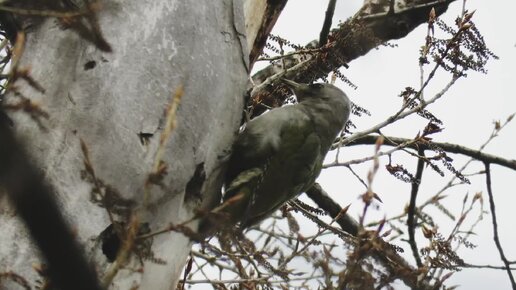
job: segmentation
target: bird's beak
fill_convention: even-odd
[[[285,79],[286,78],[281,78],[281,81],[291,89],[294,91],[301,88],[302,86],[302,84],[297,83],[291,80]]]
[[[291,91],[295,94],[298,101],[299,102],[303,100],[311,97],[312,95],[310,92],[309,86],[306,84],[298,83],[291,80],[286,79],[282,78],[281,80],[285,85],[289,87]]]

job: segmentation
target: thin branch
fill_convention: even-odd
[[[208,261],[206,262],[219,268],[225,269],[230,271],[237,272],[234,267],[232,267],[226,264],[220,262],[212,256],[207,255],[202,253],[201,252],[192,250],[191,253],[194,256],[202,259]]]
[[[494,236],[493,238],[500,255],[500,257],[504,264],[512,286],[512,290],[516,290],[516,283],[513,276],[510,268],[510,264],[505,255],[499,239],[498,232],[498,226],[496,217],[495,204],[491,184],[491,179],[490,164],[485,161],[486,180],[486,184],[489,197],[490,208],[492,217],[493,229]]]
[[[264,277],[244,279],[222,280],[212,280],[208,279],[200,280],[181,280],[180,283],[191,284],[214,284],[212,285],[219,284],[234,284],[238,283],[239,284],[252,282],[256,282],[277,283],[286,283],[289,281],[305,281],[313,279],[317,279],[325,276],[316,276],[302,277],[290,278],[289,280],[267,281],[269,279],[274,278],[271,276],[264,276]]]
[[[180,280],[180,283],[191,284],[210,284],[214,285],[221,284],[234,284],[232,283],[239,284],[252,282],[256,283],[256,282],[260,283],[260,282],[264,283],[268,281],[266,280],[272,278],[270,277],[260,277],[258,278],[239,279],[227,280],[213,280],[209,279],[199,280]],[[280,281],[283,282],[287,282],[285,281]]]
[[[416,219],[415,215],[416,209],[416,200],[419,187],[420,183],[422,179],[422,175],[425,163],[423,158],[419,158],[418,160],[415,178],[415,182],[412,182],[411,196],[408,210],[407,227],[408,227],[409,241],[417,266],[420,267],[422,266],[421,258],[420,257],[415,238],[415,233]],[[418,155],[424,156],[424,149],[420,147],[418,151]]]
[[[284,54],[271,57],[262,57],[256,60],[257,61],[273,61],[282,59],[290,57],[296,55],[304,55],[302,54],[310,55],[321,52],[323,50],[319,48],[308,48],[306,49],[296,50],[291,52],[285,53]]]
[[[437,206],[439,200],[444,196],[442,195],[447,189],[464,183],[452,183],[458,178],[454,174],[450,179],[447,184],[442,187],[438,192],[429,198],[418,207],[418,211],[422,211],[427,206],[431,204]],[[482,154],[481,151],[497,137],[500,132],[512,121],[516,113],[514,113],[507,118],[506,121],[499,126],[495,126],[488,139],[476,150],[468,149],[468,150]],[[367,136],[347,145],[368,144],[374,144],[376,140],[377,136]],[[383,144],[391,146],[398,146],[398,142],[402,142],[405,140],[411,140],[400,138],[384,136],[386,140]],[[466,168],[476,159],[472,156],[457,172],[463,173]],[[405,212],[388,219],[389,221],[398,220],[406,216]],[[433,143],[441,148],[447,148],[448,145],[458,146],[462,148],[462,146],[445,143]],[[456,152],[449,150],[444,150],[453,153],[460,154],[460,152]],[[374,226],[379,223],[371,223],[367,226]],[[346,166],[346,163],[342,163],[336,166]],[[418,149],[415,146],[411,148]],[[368,141],[363,143],[362,141]],[[424,144],[420,144],[422,147]]]
[[[313,236],[304,244],[302,248],[294,250],[279,266],[278,268],[283,268],[294,258],[299,256],[308,249],[308,247],[312,245],[316,242],[318,237],[319,237],[325,233],[326,229],[325,227],[320,227],[317,233]],[[346,216],[346,212],[349,207],[342,209],[332,220],[328,225],[329,226],[330,226],[337,220],[341,218],[339,217]],[[296,202],[293,203],[297,204]]]
[[[346,166],[350,171],[359,181],[367,190],[368,186],[367,185],[361,177],[352,169],[350,165],[349,165],[347,166]]]
[[[342,142],[342,146],[349,144],[354,141],[358,139],[373,133],[377,132],[384,127],[404,118],[423,109],[430,104],[432,104],[443,96],[458,79],[460,77],[454,76],[446,86],[438,93],[433,97],[427,101],[421,103],[417,106],[409,110],[405,111],[407,105],[402,107],[398,112],[384,121],[368,129],[355,133],[348,137]],[[417,96],[420,94],[416,94],[416,98]]]
[[[440,147],[445,151],[451,153],[459,154],[471,157],[480,161],[498,165],[506,167],[510,169],[516,170],[516,160],[503,158],[490,154],[484,153],[479,150],[471,149],[457,144],[436,142],[428,141],[429,145]],[[411,139],[387,136],[385,139],[384,145],[393,146],[397,146],[400,144],[408,144],[407,147],[410,148],[417,149],[417,146],[421,147],[425,149],[429,149],[427,145],[423,144],[410,144]],[[358,145],[374,145],[378,136],[372,135],[367,136],[363,136],[348,144],[347,146]],[[346,163],[338,163],[334,166],[346,166]]]
[[[487,269],[503,270],[507,270],[507,268],[506,266],[502,266],[484,265],[477,265],[466,263],[463,265],[458,265],[458,267],[467,268]],[[508,268],[511,270],[516,270],[516,267],[511,267],[513,268]]]
[[[337,166],[342,166],[350,168],[350,165],[356,164],[360,164],[374,159],[374,158],[392,154],[393,153],[399,150],[403,150],[403,148],[410,147],[409,145],[413,145],[413,144],[417,143],[417,139],[411,140],[406,139],[409,141],[407,141],[396,145],[393,149],[386,151],[381,151],[374,155],[362,158],[350,160],[345,162],[338,162],[338,161],[337,157],[334,162],[327,164],[323,164],[323,169],[326,168]],[[389,137],[382,135],[385,138],[389,138]],[[390,142],[391,144],[396,142]],[[336,146],[341,146],[339,145],[333,145]],[[343,139],[341,139],[340,143]],[[415,157],[419,157],[421,156],[417,156]],[[365,185],[366,187],[367,189],[367,185]],[[406,152],[409,153],[410,155],[410,152]],[[353,145],[355,144],[350,144]]]

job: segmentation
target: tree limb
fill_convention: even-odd
[[[483,162],[487,162],[491,164],[495,164],[506,167],[510,169],[516,170],[516,160],[503,158],[459,145],[445,142],[435,142],[429,141],[429,144],[442,148],[445,151],[451,153],[459,154],[471,157]],[[378,136],[373,135],[369,135],[357,139],[347,145],[347,146],[358,145],[374,145]],[[395,137],[386,137],[383,145],[396,146],[399,144],[411,141],[412,139]],[[410,144],[406,147],[418,150],[416,148],[421,147],[426,150],[430,149],[428,145],[419,143],[417,144]]]
[[[250,46],[249,60],[251,68],[263,50],[264,45],[265,46],[268,36],[275,24],[281,12],[285,6],[288,0],[272,1],[262,1],[248,0],[245,5],[266,5],[263,14],[263,18],[259,19],[259,23],[250,23],[250,21],[254,20],[254,17],[246,16],[246,26],[254,25],[259,26],[251,33],[255,33],[255,35],[248,35],[249,38],[255,36],[254,41]],[[256,10],[251,9],[245,12],[250,13],[256,14]]]
[[[405,284],[413,289],[433,289],[424,281],[417,281],[415,273],[418,269],[414,269],[404,258],[402,258],[390,244],[379,238],[376,241],[381,244],[381,250],[372,250],[372,256],[389,272],[391,276],[401,279]],[[327,194],[319,184],[314,184],[306,193],[320,208],[328,212],[331,217],[334,218],[341,212],[342,208],[334,201]],[[337,222],[344,231],[356,237],[360,229],[357,221],[347,214],[338,217]]]
[[[322,188],[318,183],[315,183],[306,193],[320,208],[325,210],[333,218],[339,218],[335,221],[338,223],[342,230],[354,236],[357,236],[359,228],[358,223],[351,217],[347,214],[342,215],[339,217],[339,214],[343,208],[335,202]]]
[[[255,87],[252,94],[253,101],[268,106],[272,105],[275,97],[283,100],[291,94],[284,86],[278,82],[279,78],[284,77],[299,82],[307,83],[322,77],[339,68],[344,64],[364,55],[371,50],[390,40],[402,38],[418,26],[428,20],[428,15],[431,8],[435,8],[436,15],[442,15],[447,9],[449,4],[456,0],[438,0],[434,1],[426,1],[422,4],[404,9],[393,13],[388,12],[387,6],[385,12],[372,15],[363,15],[364,7],[353,17],[331,32],[332,41],[325,45],[323,51],[279,74],[272,76],[266,81]],[[253,115],[259,115],[266,109],[256,108]]]
[[[319,40],[319,45],[317,46],[323,46],[327,43],[330,30],[335,9],[336,4],[336,0],[329,0],[328,6],[326,11],[322,29],[321,30]]]

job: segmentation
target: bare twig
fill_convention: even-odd
[[[505,266],[501,266],[485,265],[478,265],[466,263],[465,264],[460,266],[460,267],[465,268],[469,268],[486,269],[505,270],[509,269]],[[510,270],[516,270],[516,267],[511,267]]]
[[[415,238],[416,216],[415,214],[416,210],[416,200],[419,187],[421,181],[425,162],[421,157],[418,160],[416,172],[415,176],[415,180],[412,184],[411,195],[408,210],[407,224],[409,236],[409,243],[411,247],[417,265],[420,267],[422,266],[421,258],[420,257]],[[420,156],[424,156],[424,149],[419,147],[418,153]]]
[[[293,51],[279,55],[272,57],[262,57],[256,60],[259,61],[273,61],[282,59],[290,57],[290,56],[307,54],[308,55],[314,54],[322,51],[322,49],[320,48],[311,49],[313,48],[306,48],[308,49],[304,49]]]
[[[356,140],[360,138],[379,131],[382,128],[421,110],[427,106],[433,103],[442,97],[451,87],[455,83],[459,77],[455,75],[446,86],[438,93],[433,97],[427,101],[423,102],[419,105],[412,109],[405,111],[407,107],[406,105],[402,107],[399,111],[390,117],[386,120],[368,129],[353,134],[345,139],[342,143],[343,146],[351,143]]]
[[[501,259],[504,264],[512,286],[512,290],[516,290],[516,283],[510,268],[510,264],[505,255],[498,235],[498,227],[495,208],[495,204],[491,184],[491,178],[490,163],[485,162],[486,179],[486,183],[489,199],[491,213],[493,226],[493,232],[494,236],[493,238],[499,253]]]
[[[278,283],[284,283],[290,281],[306,281],[311,279],[315,279],[323,277],[324,276],[316,276],[302,277],[292,278],[287,281],[286,280],[272,281],[268,281],[268,279],[274,278],[271,276],[264,276],[264,277],[244,279],[222,280],[211,280],[207,279],[203,280],[187,280],[181,281],[182,283],[189,284],[230,284],[235,283],[241,284],[251,282],[264,282],[277,284]]]

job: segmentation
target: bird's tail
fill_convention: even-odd
[[[263,170],[255,168],[255,169],[246,170],[237,176],[228,186],[224,195],[223,202],[201,218],[198,230],[199,235],[206,237],[210,236],[223,229],[233,227],[239,222],[245,223],[248,215],[249,208],[253,201],[253,195],[257,186],[261,180],[263,175]]]

